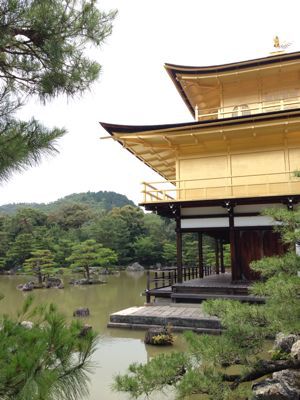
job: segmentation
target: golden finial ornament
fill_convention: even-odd
[[[280,44],[279,37],[277,35],[273,38],[273,42],[274,48],[279,49],[281,47]]]

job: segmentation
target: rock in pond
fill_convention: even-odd
[[[263,381],[253,385],[252,387],[254,395],[253,400],[299,400],[300,396],[300,371],[296,370],[283,370],[272,374],[272,379],[268,378]]]
[[[281,333],[279,333],[276,335],[274,348],[276,350],[282,351],[286,353],[290,353],[292,347],[295,342],[300,339],[300,338],[298,335],[292,334],[288,334],[288,335]]]
[[[32,329],[34,325],[35,324],[31,321],[25,321],[25,320],[21,322],[20,325],[26,329]]]
[[[297,340],[293,345],[291,349],[291,352],[290,353],[291,357],[295,359],[300,361],[300,340]]]
[[[167,345],[172,345],[174,340],[173,335],[169,326],[164,326],[162,327],[150,328],[145,334],[145,338],[144,340],[145,344],[158,345],[158,346]]]
[[[86,317],[90,315],[90,312],[88,308],[80,308],[76,309],[73,313],[73,317]]]
[[[73,280],[69,281],[69,284],[74,285],[88,285],[103,284],[107,283],[106,281],[102,281],[98,279],[91,279],[89,280],[85,279],[81,279],[77,280],[75,279],[71,279]]]
[[[129,265],[126,269],[128,271],[134,271],[132,272],[139,271],[144,271],[144,267],[137,262],[132,263],[134,264]]]
[[[87,324],[85,324],[82,328],[82,329],[79,334],[79,337],[85,337],[88,333],[88,332],[92,330],[92,326]]]
[[[25,291],[32,291],[35,287],[35,283],[33,282],[28,282],[24,284],[19,284],[17,287],[18,290]]]
[[[45,288],[64,288],[64,284],[62,279],[60,278],[52,277],[48,277],[45,282],[44,285]]]

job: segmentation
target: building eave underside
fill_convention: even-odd
[[[172,218],[180,217],[180,211],[182,208],[201,207],[207,207],[220,206],[224,207],[224,213],[226,213],[226,209],[240,205],[276,204],[280,203],[288,205],[289,204],[298,204],[300,201],[300,194],[298,195],[284,195],[276,196],[254,197],[243,198],[225,199],[204,200],[182,201],[169,201],[150,203],[141,203],[138,205],[144,207],[147,211],[151,211],[156,213],[161,216],[165,217]]]
[[[205,135],[211,135],[220,132],[222,135],[235,130],[246,129],[250,126],[258,128],[264,124],[284,125],[288,125],[294,122],[300,125],[300,109],[294,110],[280,111],[269,113],[218,120],[200,121],[185,123],[160,125],[142,126],[135,126],[111,124],[100,122],[101,126],[110,134],[113,139],[117,141],[141,161],[167,180],[175,180],[175,162],[176,144],[172,143],[180,137],[195,137],[195,140],[205,138]],[[164,144],[152,142],[158,140],[164,141]]]

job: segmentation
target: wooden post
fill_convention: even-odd
[[[220,261],[221,273],[225,273],[224,258],[224,252],[223,245],[224,247],[223,239],[220,239]]]
[[[218,238],[215,238],[215,259],[216,273],[218,276],[219,272],[219,242]]]
[[[200,232],[198,232],[198,254],[199,272],[199,277],[202,278],[203,278],[204,274],[203,267],[203,234]]]
[[[228,210],[229,214],[229,231],[230,243],[231,261],[232,277],[232,281],[236,281],[240,279],[238,267],[237,253],[236,238],[236,234],[234,224],[234,214],[233,207],[229,206]]]
[[[183,282],[182,259],[182,234],[180,224],[180,217],[177,217],[176,220],[176,235],[177,255],[177,277],[178,283],[182,283]]]
[[[148,305],[151,301],[150,288],[150,272],[151,271],[147,270],[147,279],[146,294],[146,302]]]

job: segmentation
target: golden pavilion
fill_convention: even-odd
[[[224,273],[223,256],[223,243],[230,243],[231,263],[230,284],[239,284],[251,281],[255,276],[250,267],[251,260],[284,252],[277,233],[273,231],[274,220],[261,214],[262,210],[271,207],[284,207],[292,210],[300,199],[300,182],[293,173],[300,168],[300,52],[286,53],[280,51],[263,58],[215,66],[195,67],[167,64],[165,68],[176,88],[196,121],[187,123],[146,126],[129,126],[101,123],[102,127],[118,142],[162,177],[156,182],[143,182],[141,205],[159,215],[175,219],[177,239],[177,275],[175,283],[180,284],[184,281],[184,268],[182,264],[182,234],[186,232],[197,232],[199,240],[199,259],[195,261],[198,271],[196,278],[203,278],[202,234],[215,238],[217,245],[217,264],[216,273]]]

